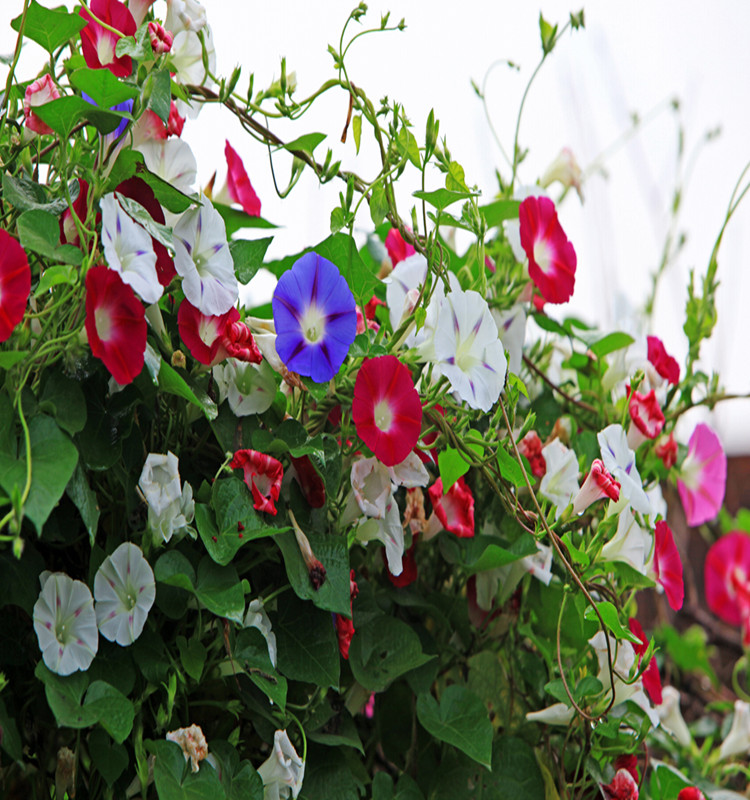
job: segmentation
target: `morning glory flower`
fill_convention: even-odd
[[[179,138],[168,138],[170,139],[149,140],[140,144],[135,148],[143,155],[146,166],[149,170],[183,193],[191,193],[197,176],[197,163],[194,155],[189,145]]]
[[[139,486],[150,508],[158,515],[162,514],[173,502],[181,497],[181,488],[178,458],[169,450],[166,455],[154,453],[148,455],[139,480]]]
[[[45,665],[52,671],[62,676],[69,675],[78,670],[84,671],[88,669],[98,650],[98,633],[92,595],[87,585],[62,573],[43,574],[41,590],[33,611],[34,626]]]
[[[154,573],[139,547],[132,543],[124,542],[106,558],[95,575],[94,583],[95,609],[99,630],[105,638],[122,646],[130,645],[140,636],[155,598],[155,582]]]
[[[710,547],[705,560],[704,569],[704,581],[706,600],[711,611],[729,624],[743,627],[743,646],[750,647],[750,535],[743,531],[733,531],[723,536]]]
[[[137,25],[131,13],[120,0],[92,0],[90,4],[91,13],[86,9],[79,9],[79,15],[88,22],[81,32],[81,47],[86,64],[91,69],[107,68],[117,77],[128,77],[132,71],[132,60],[130,56],[116,57],[116,47],[121,35],[127,37],[135,35]],[[99,20],[107,24],[109,28],[105,28],[93,18],[92,13]],[[121,31],[120,36],[114,30]]]
[[[274,322],[277,335],[276,350],[287,368],[320,383],[328,381],[338,372],[356,335],[356,320],[355,301],[347,282],[333,263],[311,251],[300,258],[289,271],[282,274],[274,291],[272,302]]]
[[[618,561],[626,563],[642,574],[647,575],[647,562],[652,546],[652,536],[639,526],[630,509],[626,507],[619,515],[617,529],[614,537],[603,546],[601,553],[601,559],[609,561]]]
[[[478,292],[454,290],[447,294],[439,306],[434,337],[434,358],[437,373],[447,377],[455,394],[472,408],[489,412],[498,399],[503,387],[507,370],[507,363],[496,325],[486,302]]]
[[[628,446],[626,433],[620,424],[612,424],[600,432],[597,436],[600,447],[602,459],[606,468],[611,474],[614,480],[620,483],[622,496],[626,498],[634,510],[647,515],[651,512],[651,505],[643,489],[641,477],[635,464],[635,454]]]
[[[185,212],[174,227],[175,269],[183,277],[182,288],[187,299],[205,315],[223,315],[236,304],[239,294],[238,285],[234,270],[234,264],[227,241],[225,224],[221,216],[208,199],[202,196],[200,205]]]
[[[680,469],[680,476],[677,482],[679,494],[685,511],[688,525],[694,527],[712,519],[718,514],[724,499],[726,484],[727,460],[719,438],[707,424],[699,423],[688,441],[688,454]]]
[[[277,730],[274,735],[274,743],[273,750],[266,761],[259,767],[257,771],[263,781],[264,787],[264,800],[278,800],[290,797],[297,798],[302,786],[305,770],[305,763],[298,755],[285,730]]]
[[[555,439],[542,449],[542,455],[546,464],[546,472],[541,481],[539,490],[540,494],[553,503],[556,507],[556,519],[560,517],[563,512],[579,492],[578,477],[578,463],[575,452],[565,446],[559,439]]]
[[[273,404],[277,388],[273,370],[265,360],[258,364],[240,361],[234,358],[228,358],[222,363],[214,366],[212,371],[219,393],[220,403],[226,398],[232,411],[237,417],[264,413]]]
[[[18,241],[10,235],[7,231],[0,229],[0,342],[6,341],[24,316],[31,289],[31,272],[25,251]]]
[[[249,603],[247,611],[243,621],[243,628],[253,627],[258,629],[266,640],[267,644],[269,657],[273,666],[276,667],[277,661],[277,644],[275,635],[272,629],[272,625],[264,606],[263,598],[257,598]]]
[[[156,254],[153,249],[151,236],[125,212],[116,199],[113,192],[104,196],[101,201],[102,221],[102,243],[105,257],[110,268],[117,272],[125,283],[129,285],[145,302],[150,304],[158,301],[164,290],[159,280],[156,268]]]

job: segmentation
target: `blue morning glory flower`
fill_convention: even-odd
[[[356,304],[349,286],[334,264],[311,251],[299,259],[292,268],[280,277],[272,299],[273,315],[277,337],[276,342],[277,353],[287,368],[320,383],[330,380],[339,370],[356,335]]]

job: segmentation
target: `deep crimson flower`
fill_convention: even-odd
[[[31,283],[31,273],[26,254],[21,244],[5,230],[0,229],[0,343],[7,340],[24,315],[30,293]]]
[[[359,437],[385,466],[394,466],[404,460],[417,443],[421,431],[422,407],[409,370],[394,356],[388,355],[364,360],[356,377],[352,406],[352,417]]]
[[[352,619],[339,614],[335,614],[335,625],[338,641],[339,650],[341,655],[344,659],[348,659],[351,640],[355,632],[354,624]],[[353,604],[353,599],[357,597],[358,593],[358,587],[354,577],[355,573],[353,569],[350,572],[350,612]]]
[[[42,77],[31,83],[27,88],[25,92],[23,105],[25,126],[35,133],[42,134],[50,134],[54,132],[33,110],[36,106],[43,105],[60,97],[59,91],[50,73],[45,73]]]
[[[645,395],[635,391],[630,393],[628,406],[631,419],[636,428],[648,439],[655,439],[661,432],[665,422],[665,418],[653,389]]]
[[[183,298],[178,311],[178,328],[180,337],[194,358],[201,363],[207,365],[212,365],[226,357],[226,351],[222,349],[224,332],[227,326],[239,320],[239,313],[234,306],[223,315],[205,315],[187,300]]]
[[[671,469],[676,463],[678,454],[678,446],[673,433],[670,433],[668,437],[663,437],[655,448],[655,453],[662,461],[667,469]]]
[[[185,123],[185,117],[180,115],[176,104],[173,99],[171,103],[167,126],[167,134],[180,137]]]
[[[226,139],[225,148],[225,155],[228,167],[227,188],[230,196],[233,201],[240,204],[245,212],[251,216],[261,216],[261,202],[252,185],[240,157]]]
[[[140,178],[134,176],[117,185],[117,192],[135,201],[145,208],[154,221],[161,224],[165,224],[165,216],[163,210],[150,186]],[[152,237],[152,244],[156,258],[156,269],[159,282],[163,287],[167,287],[176,274],[174,262],[167,249],[164,245]]]
[[[443,490],[442,478],[438,478],[428,491],[434,512],[445,530],[453,533],[460,538],[469,538],[474,536],[474,501],[473,494],[462,476],[444,495]]]
[[[611,783],[607,785],[600,784],[603,793],[607,800],[638,800],[639,794],[638,785],[627,768],[622,768],[616,772]]]
[[[637,757],[633,754],[621,754],[616,759],[614,765],[615,771],[622,769],[626,769],[637,783],[640,779],[637,764]]]
[[[538,478],[544,477],[546,470],[546,463],[542,451],[542,443],[536,431],[529,431],[518,444],[518,448],[521,454],[528,458],[533,475]]]
[[[418,537],[414,535],[412,544],[402,557],[402,572],[398,575],[393,575],[388,567],[386,552],[384,546],[381,551],[388,578],[394,587],[401,588],[406,587],[416,580],[418,573],[415,556],[415,551]]]
[[[260,363],[263,359],[262,354],[256,344],[249,327],[243,322],[229,319],[226,323],[221,342],[228,356],[247,363]]]
[[[573,502],[573,512],[579,515],[594,502],[600,499],[609,498],[615,502],[619,502],[621,484],[613,478],[600,459],[595,459],[592,463],[591,468]]]
[[[726,484],[727,460],[718,436],[705,423],[699,423],[690,438],[688,446],[688,454],[681,467],[677,485],[689,526],[696,526],[714,518],[718,514],[724,499]]]
[[[105,28],[93,19],[89,12],[82,8],[78,13],[89,23],[81,30],[81,41],[83,54],[88,67],[94,69],[107,68],[117,77],[128,77],[132,71],[132,59],[128,56],[116,57],[115,52],[120,36]],[[126,36],[133,36],[137,28],[133,15],[120,0],[91,0],[90,7],[93,14],[99,19]]]
[[[554,303],[566,303],[573,293],[577,261],[574,247],[568,240],[559,222],[554,204],[548,197],[527,197],[521,203],[519,209],[520,233],[521,244],[529,260],[529,275],[547,302]]]
[[[174,39],[173,34],[157,22],[153,21],[148,23],[148,29],[150,41],[154,54],[158,55],[168,53],[171,49]]]
[[[237,450],[229,466],[233,469],[242,469],[244,473],[244,481],[253,495],[254,509],[276,515],[277,511],[274,503],[279,497],[283,475],[283,468],[280,462],[271,456],[249,449]]]
[[[404,240],[397,228],[391,228],[386,237],[385,246],[391,261],[393,267],[410,256],[416,253],[415,248]]]
[[[658,521],[655,528],[654,570],[657,576],[658,583],[664,588],[670,607],[675,611],[681,609],[684,598],[683,567],[680,555],[675,543],[672,532],[666,522]]]
[[[730,625],[743,625],[743,645],[750,646],[750,535],[741,531],[732,531],[722,537],[712,545],[707,554],[704,569],[704,577],[706,600],[711,611]]]
[[[304,496],[311,508],[322,508],[325,504],[326,496],[325,485],[323,480],[313,465],[308,455],[296,457],[290,455],[290,459],[295,469],[295,476]]]
[[[669,355],[666,351],[662,342],[658,337],[652,336],[647,336],[647,357],[656,370],[658,374],[672,384],[677,384],[679,381],[680,371],[678,363],[675,358]]]
[[[657,663],[655,658],[651,657],[648,665],[642,674],[642,680],[644,688],[652,702],[656,706],[661,705],[663,700],[662,695],[662,686]],[[636,618],[629,618],[629,630],[640,640],[640,644],[633,644],[634,650],[638,658],[638,665],[640,670],[641,661],[648,649],[648,641],[642,628],[639,622]]]
[[[696,787],[685,787],[678,792],[677,800],[706,800],[705,795]]]
[[[103,362],[117,383],[123,385],[129,383],[142,371],[147,337],[147,328],[144,309],[131,287],[124,283],[119,274],[103,265],[90,268],[86,275],[86,316],[85,325],[92,354]]]

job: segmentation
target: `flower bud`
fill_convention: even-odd
[[[25,92],[23,105],[25,126],[31,131],[38,134],[52,134],[53,130],[37,116],[32,109],[37,106],[43,105],[59,98],[60,94],[51,75],[47,73],[29,85]]]
[[[172,47],[174,35],[157,22],[151,21],[148,25],[149,36],[152,48],[155,55],[159,55],[169,53]]]

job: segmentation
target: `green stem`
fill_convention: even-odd
[[[20,56],[24,31],[30,0],[24,0],[24,4],[13,59],[9,71],[6,83],[2,107],[0,110],[2,117],[0,120],[0,133],[7,120],[7,111],[10,99],[10,92],[12,85],[15,72]]]

